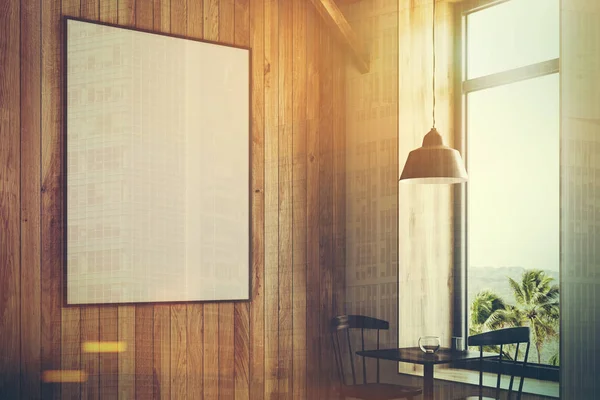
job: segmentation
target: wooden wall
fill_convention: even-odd
[[[343,308],[343,271],[345,248],[345,95],[344,91],[346,56],[307,0],[15,0],[0,2],[0,254],[0,398],[181,399],[306,399],[329,398],[332,364],[327,331],[329,318]],[[119,306],[64,307],[63,303],[65,168],[63,146],[62,44],[61,17],[67,15],[252,47],[252,250],[252,302],[233,303],[154,304]],[[54,384],[42,383],[43,370],[83,369],[90,375],[85,383]],[[121,340],[127,342],[127,351],[117,354],[91,354],[80,351],[83,340]]]

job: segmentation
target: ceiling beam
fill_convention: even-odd
[[[369,58],[367,53],[358,37],[336,4],[334,0],[311,0],[319,13],[332,28],[340,39],[348,46],[351,51],[358,68],[361,73],[365,73],[369,71]]]

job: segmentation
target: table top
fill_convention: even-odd
[[[479,358],[480,354],[479,351],[457,351],[447,348],[440,348],[436,353],[430,354],[425,353],[418,347],[409,347],[407,348],[398,348],[374,350],[357,351],[356,354],[360,356],[402,362],[407,362],[415,364],[428,365],[450,363],[456,361],[474,360]],[[499,354],[484,352],[482,358],[497,358]]]

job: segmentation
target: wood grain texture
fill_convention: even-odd
[[[133,306],[118,306],[118,340],[124,342],[127,347],[125,351],[118,354],[118,399],[123,400],[135,398],[136,392],[135,378],[136,370],[136,336],[135,332],[136,326],[136,308]]]
[[[61,339],[61,369],[66,370],[80,370],[87,369],[82,363],[81,351],[82,335],[82,324],[81,312],[78,306],[73,308],[63,308],[61,322],[62,326]],[[61,399],[70,399],[87,398],[83,396],[88,393],[83,387],[89,383],[87,382],[81,383],[66,383],[62,384]]]
[[[153,391],[154,395],[154,399],[170,399],[171,369],[171,323],[170,306],[164,305],[154,305],[153,330],[153,359],[154,387]]]
[[[154,382],[156,378],[153,366],[154,362],[154,337],[153,333],[154,309],[152,305],[142,305],[135,308],[135,396],[139,399],[152,399],[154,395]]]
[[[41,84],[42,88],[41,187],[41,240],[42,244],[41,257],[41,313],[42,317],[41,336],[41,371],[61,369],[61,324],[62,286],[63,245],[62,236],[64,219],[62,215],[62,174],[64,170],[61,164],[61,157],[63,145],[60,133],[62,118],[61,108],[60,63],[61,48],[60,44],[61,32],[60,18],[61,12],[61,2],[57,0],[42,2],[42,32],[42,75]],[[60,385],[50,383],[43,386],[42,399],[60,399]]]
[[[118,23],[118,14],[119,0],[100,0],[99,7],[99,17],[100,21],[111,23]]]
[[[143,399],[160,398],[217,399],[310,398],[307,389],[307,368],[312,373],[315,394],[318,389],[323,338],[321,332],[321,264],[333,265],[336,256],[319,253],[320,212],[319,159],[322,155],[319,139],[321,46],[321,39],[329,36],[310,2],[273,0],[63,0],[22,2],[19,13],[1,14],[16,16],[20,46],[1,61],[11,63],[22,73],[15,86],[18,96],[10,96],[9,109],[21,110],[20,128],[5,130],[12,145],[19,144],[20,166],[10,173],[24,195],[17,200],[16,229],[22,234],[6,236],[21,254],[21,266],[16,277],[19,289],[31,284],[40,288],[8,296],[7,302],[18,306],[16,337],[20,343],[15,354],[19,362],[11,364],[9,373],[16,377],[23,398],[96,398]],[[61,18],[66,15],[252,47],[251,113],[252,157],[252,239],[251,301],[234,303],[146,304],[67,307],[63,304],[65,195],[63,124]],[[68,368],[82,368],[89,376],[84,384],[39,384],[42,370]],[[122,353],[82,353],[82,342],[89,340],[121,341],[127,346]],[[311,233],[313,263],[308,268],[307,239]],[[312,14],[313,42],[308,46],[308,12]],[[2,158],[3,169],[15,161]],[[344,112],[340,105],[330,104],[331,108]],[[308,342],[312,347],[311,357],[307,357]],[[2,338],[9,327],[2,326]],[[309,57],[313,64],[309,76]],[[336,168],[330,156],[329,166]]]
[[[307,87],[306,91],[307,101],[306,107],[307,125],[306,139],[307,145],[307,269],[306,282],[307,290],[306,294],[307,298],[306,305],[307,313],[306,328],[307,342],[306,365],[311,366],[307,370],[307,398],[319,399],[319,382],[321,341],[319,328],[320,302],[320,280],[321,276],[319,266],[319,172],[320,154],[319,150],[320,84],[319,44],[320,40],[320,23],[317,11],[310,7],[307,16],[307,48],[306,52],[307,66]]]
[[[279,153],[278,86],[279,40],[278,21],[279,17],[277,0],[265,0],[265,23],[264,30],[265,74],[264,78],[265,90],[265,208],[264,216],[265,220],[265,271],[264,275],[265,291],[265,399],[279,398],[278,377],[278,349],[279,345],[278,314],[278,270],[279,234],[278,230],[279,220],[279,165],[278,161]]]
[[[90,353],[79,350],[75,355],[78,357],[81,351],[81,366],[86,372],[88,376],[87,381],[81,385],[81,398],[86,399],[95,400],[99,399],[99,353]],[[81,307],[81,343],[90,342],[95,342],[99,341],[99,334],[100,330],[99,323],[99,311],[98,307]],[[63,309],[64,313],[72,309]],[[63,337],[65,326],[63,323]],[[79,349],[82,349],[80,344]]]
[[[335,47],[333,51],[332,80],[333,89],[332,93],[333,115],[332,128],[333,140],[332,151],[333,163],[332,167],[333,173],[333,209],[332,221],[333,225],[332,246],[333,257],[332,286],[333,303],[331,312],[335,315],[345,314],[345,278],[346,244],[345,240],[346,234],[346,189],[346,143],[345,139],[346,133],[345,127],[346,109],[346,95],[345,54],[339,47]]]
[[[292,152],[293,98],[293,91],[285,89],[292,87],[293,77],[293,3],[289,1],[280,2],[279,8],[278,29],[279,33],[278,114],[278,126],[279,154],[278,158],[279,184],[279,196],[278,200],[279,214],[279,230],[278,299],[278,330],[279,334],[278,355],[278,390],[280,399],[292,399],[293,395],[293,289],[293,243],[292,239],[293,225],[293,183],[292,174],[293,156]]]
[[[118,398],[119,389],[118,384],[119,365],[117,353],[101,353],[99,356],[99,399],[114,399]],[[118,309],[114,306],[106,306],[100,308],[99,325],[99,340],[105,342],[116,342],[118,339]]]
[[[265,221],[264,217],[265,207],[265,148],[265,116],[264,93],[265,84],[264,77],[265,70],[264,45],[264,0],[252,0],[250,7],[250,45],[252,49],[251,103],[252,165],[252,255],[250,321],[249,344],[249,393],[251,399],[264,399],[264,392],[265,326],[265,279]]]
[[[307,312],[306,308],[307,240],[307,120],[307,74],[306,59],[307,53],[306,36],[307,9],[309,6],[305,0],[293,0],[292,53],[293,57],[292,66],[292,194],[293,201],[292,214],[292,264],[293,268],[292,287],[293,300],[292,307],[292,322],[293,334],[292,349],[293,358],[292,375],[292,386],[293,398],[298,399],[307,398],[306,387],[306,374],[307,370],[306,359],[307,341],[306,322]]]
[[[21,193],[26,193],[21,199],[20,209],[21,215],[21,287],[20,296],[21,314],[20,329],[21,339],[20,386],[21,398],[41,398],[41,362],[40,357],[41,335],[41,262],[40,258],[41,248],[40,216],[41,198],[41,76],[41,2],[22,1],[20,26],[21,40],[20,58],[21,80],[20,108],[27,111],[27,117],[21,116],[21,146]]]
[[[203,337],[203,393],[205,399],[219,398],[219,370],[220,366],[219,361],[219,311],[218,304],[204,304]]]
[[[320,93],[319,144],[319,244],[319,264],[321,276],[320,285],[320,337],[326,340],[329,336],[329,322],[333,314],[332,306],[333,302],[332,292],[333,252],[333,141],[332,133],[333,127],[333,69],[333,49],[331,40],[326,31],[322,26],[321,32],[319,60],[321,64],[319,77]],[[331,396],[328,390],[328,383],[332,378],[332,354],[329,342],[323,341],[320,351],[320,398],[330,398]]]
[[[170,396],[171,399],[187,399],[187,348],[188,344],[187,335],[187,310],[186,305],[173,305],[171,308],[170,345],[171,349],[170,368],[170,383],[171,381]]]
[[[0,227],[2,231],[0,239],[0,299],[0,330],[3,334],[0,346],[0,398],[20,398],[20,387],[19,370],[12,367],[21,363],[20,349],[21,345],[20,318],[20,294],[21,282],[20,275],[21,261],[20,240],[21,236],[20,211],[21,194],[20,147],[20,64],[18,55],[20,55],[20,5],[18,0],[4,2],[0,9],[0,68],[2,72],[0,79],[0,161],[0,175],[1,179],[0,196]]]
[[[117,16],[119,24],[125,26],[135,26],[136,8],[136,0],[118,0],[118,7]]]
[[[192,305],[187,305],[187,311],[188,315],[187,322],[187,331],[186,336],[188,345],[187,348],[187,381],[186,386],[187,394],[187,398],[192,399],[202,399],[204,394],[204,384],[203,380],[204,376],[204,368],[203,364],[204,354],[203,324],[204,318],[204,306],[194,304]]]

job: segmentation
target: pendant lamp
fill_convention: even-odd
[[[400,179],[401,182],[427,184],[449,184],[467,182],[467,173],[462,159],[458,151],[443,144],[442,138],[435,127],[435,11],[435,4],[436,0],[433,0],[433,110],[433,124],[431,129],[425,136],[421,147],[410,152],[403,169]]]

